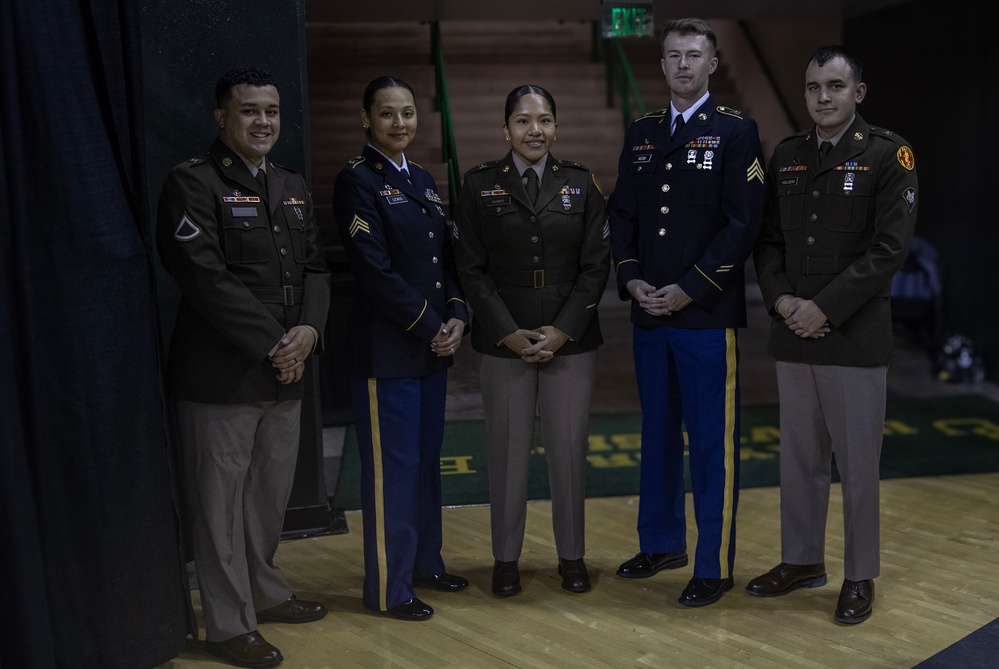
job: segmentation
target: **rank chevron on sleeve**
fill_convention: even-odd
[[[747,170],[747,182],[757,179],[759,180],[761,184],[764,183],[764,171],[758,159],[754,159],[754,160]]]
[[[359,232],[370,234],[370,227],[369,223],[365,221],[355,214],[355,215],[349,227],[349,233],[352,239]]]

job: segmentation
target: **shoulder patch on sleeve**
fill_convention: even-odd
[[[716,106],[716,111],[723,114],[737,118],[741,120],[744,118],[744,112],[722,105]]]
[[[896,158],[903,168],[910,171],[915,168],[915,163],[913,151],[909,146],[903,144],[896,152]]]

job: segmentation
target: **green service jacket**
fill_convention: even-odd
[[[814,131],[792,135],[777,146],[769,164],[763,228],[754,251],[757,279],[772,319],[768,350],[777,360],[813,364],[860,366],[880,366],[890,363],[892,334],[890,303],[890,282],[905,259],[918,215],[917,178],[913,151],[904,139],[889,130],[868,125],[859,115],[820,168]],[[785,293],[813,300],[828,318],[831,331],[820,339],[801,339],[788,328],[773,307],[778,296]]]
[[[516,329],[535,329],[549,324],[565,332],[570,338],[559,351],[560,356],[592,350],[603,342],[596,309],[607,284],[610,266],[609,231],[606,224],[605,201],[590,171],[577,163],[559,160],[549,155],[536,204],[531,205],[510,153],[501,160],[480,164],[466,173],[460,194],[454,233],[459,275],[471,312],[471,343],[478,353],[503,357],[518,357],[500,342]]]

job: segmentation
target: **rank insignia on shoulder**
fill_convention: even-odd
[[[360,164],[364,162],[365,160],[364,156],[359,155],[349,160],[347,163],[349,165],[353,168]]]
[[[194,239],[200,235],[202,231],[200,227],[195,224],[188,216],[185,211],[175,231],[174,236],[177,241],[186,242]]]
[[[898,161],[905,169],[910,171],[914,169],[915,165],[914,162],[914,156],[912,150],[907,146],[904,145],[899,148],[896,154]]]
[[[370,224],[355,214],[355,215],[349,227],[349,233],[351,238],[355,237],[359,233],[365,233],[370,234]]]
[[[902,195],[903,199],[906,204],[908,209],[908,213],[912,214],[911,213],[914,206],[916,202],[916,193],[914,188],[910,187],[905,189]]]
[[[742,119],[743,117],[743,112],[739,110],[721,105],[716,107],[716,111],[723,114],[737,118]]]
[[[757,179],[762,185],[764,182],[764,169],[757,158],[753,162],[747,169],[747,182]]]
[[[194,164],[199,164],[204,162],[206,158],[202,157],[195,157],[188,159],[188,162]]]

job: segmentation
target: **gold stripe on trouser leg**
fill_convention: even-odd
[[[721,569],[720,576],[723,580],[731,575],[728,557],[733,519],[733,508],[735,484],[735,458],[739,457],[735,432],[737,406],[736,399],[737,364],[736,351],[736,331],[732,328],[726,328],[726,364],[725,399],[724,461],[725,475],[723,515],[719,560]]]
[[[379,608],[383,611],[387,610],[387,559],[385,545],[384,485],[377,389],[377,379],[371,378],[368,381],[368,390],[369,416],[371,431],[374,483],[374,494],[376,537],[376,547],[379,576]]]

